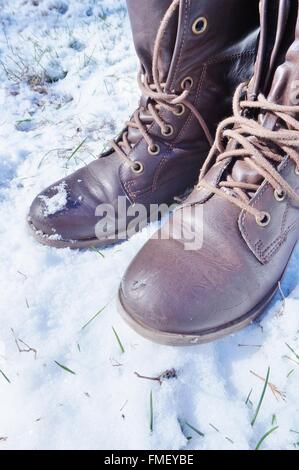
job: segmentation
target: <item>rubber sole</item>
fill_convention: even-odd
[[[120,234],[118,239],[102,239],[95,238],[83,240],[64,240],[52,238],[38,230],[34,226],[29,220],[28,223],[29,231],[38,242],[43,245],[61,249],[65,248],[76,249],[99,248],[99,247],[103,248],[120,243],[126,241],[129,237],[124,236],[126,232]]]
[[[192,334],[182,334],[159,331],[151,328],[135,320],[129,312],[127,312],[122,303],[122,292],[121,288],[119,289],[117,305],[120,314],[127,324],[143,337],[153,342],[169,346],[192,346],[206,343],[214,341],[236,332],[247,326],[260,316],[275,295],[278,289],[278,285],[276,285],[267,296],[253,309],[248,313],[244,315],[232,322],[223,325],[214,329],[204,331]]]

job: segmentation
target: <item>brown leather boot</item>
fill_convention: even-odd
[[[202,165],[212,144],[217,123],[231,112],[231,100],[235,86],[252,75],[257,37],[259,31],[258,0],[227,0],[222,14],[223,2],[219,0],[146,0],[127,0],[135,45],[142,67],[138,80],[142,93],[140,104],[120,136],[110,144],[112,149],[93,162],[51,186],[36,197],[30,209],[29,224],[34,234],[41,243],[58,247],[69,246],[73,248],[105,245],[127,237],[127,228],[132,219],[127,212],[138,204],[143,204],[146,210],[142,223],[147,224],[151,204],[170,203],[188,188],[192,188],[196,182],[198,172]],[[116,220],[111,216],[102,231],[97,229],[102,218],[101,208],[108,204],[115,212]],[[117,204],[122,197],[122,208]]]
[[[299,27],[298,0],[262,1],[261,16],[262,30],[258,56],[254,76],[250,83],[239,86],[234,99],[234,115],[219,126],[215,143],[201,173],[198,186],[179,210],[175,211],[169,223],[158,233],[159,239],[151,239],[132,262],[123,279],[119,292],[120,306],[125,319],[142,335],[154,341],[172,345],[193,344],[210,341],[231,333],[247,325],[261,313],[272,298],[283,275],[299,235]],[[185,243],[186,237],[180,239],[172,235],[166,240],[168,234],[177,234],[182,226],[191,234],[194,226],[202,236],[201,248]]]

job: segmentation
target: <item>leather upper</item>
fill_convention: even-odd
[[[86,240],[95,238],[95,225],[99,219],[95,215],[95,208],[102,203],[116,204],[118,196],[125,195],[128,204],[141,203],[147,206],[153,203],[171,203],[174,197],[180,195],[195,184],[198,172],[209,150],[209,144],[201,128],[190,110],[186,108],[183,115],[177,116],[169,110],[161,109],[159,114],[164,121],[173,126],[174,133],[169,137],[162,136],[160,126],[150,119],[148,113],[140,111],[140,117],[154,141],[161,147],[158,155],[149,155],[147,144],[137,129],[128,129],[128,136],[132,146],[127,156],[132,161],[142,162],[144,169],[142,173],[134,173],[131,167],[111,150],[96,161],[64,179],[68,201],[62,210],[50,215],[45,215],[43,196],[55,195],[58,182],[37,196],[30,209],[30,223],[33,229],[48,235],[56,233],[64,240]],[[237,84],[249,78],[252,72],[259,26],[258,13],[258,0],[226,0],[225,16],[218,14],[224,3],[219,0],[181,0],[178,12],[172,18],[162,42],[160,65],[161,80],[166,80],[166,90],[176,93],[182,93],[182,80],[191,76],[193,83],[188,99],[202,115],[212,136],[219,121],[230,114],[232,94]],[[128,7],[136,50],[143,68],[150,74],[153,47],[159,25],[171,1],[151,0],[142,3],[137,0],[128,0]],[[196,19],[203,17],[207,20],[207,29],[201,34],[194,34],[192,27]],[[127,221],[123,214],[118,214],[121,230],[125,230]],[[146,108],[149,100],[143,96],[139,104]]]
[[[122,304],[128,315],[147,328],[165,332],[183,334],[202,334],[207,331],[223,329],[227,325],[239,321],[270,298],[283,274],[299,236],[299,206],[289,196],[280,202],[275,199],[273,189],[269,183],[261,181],[261,185],[251,199],[250,205],[270,214],[270,223],[264,227],[260,226],[251,214],[204,188],[194,190],[181,208],[175,211],[168,224],[146,244],[128,268],[121,285],[120,294]],[[261,91],[268,87],[268,99],[276,104],[289,105],[298,104],[298,92],[294,104],[294,85],[299,79],[299,26],[298,1],[276,3],[276,8],[269,8],[268,2],[262,2],[262,16],[277,14],[279,3],[283,11],[287,5],[287,15],[271,18],[276,27],[267,40],[262,33],[255,74],[251,82],[251,94],[257,82]],[[202,231],[203,243],[200,249],[187,251],[182,242],[172,238],[162,239],[161,235],[168,232],[169,225],[176,227],[176,233],[181,225],[191,228],[197,224],[198,231]],[[232,160],[228,159],[213,165],[205,179],[214,187],[235,167]],[[299,179],[294,163],[287,155],[277,168],[279,172],[295,191],[299,192]],[[184,217],[182,224],[180,215],[187,206],[202,207],[202,221]],[[258,118],[266,128],[280,130],[281,122],[268,114],[262,113]],[[234,171],[240,175],[240,182],[254,177],[247,165],[239,166]],[[270,51],[275,52],[274,73],[268,85],[265,78],[269,69]]]

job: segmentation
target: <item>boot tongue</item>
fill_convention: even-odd
[[[272,85],[267,97],[268,100],[274,103],[282,105],[294,105],[298,103],[299,93],[299,65],[298,61],[299,51],[299,27],[298,12],[296,13],[297,20],[295,34],[295,38],[286,53],[286,55],[284,50],[283,59],[280,56],[280,64],[276,70],[272,81]],[[239,182],[258,184],[262,182],[263,178],[250,167],[246,162],[239,160],[235,164],[232,170],[232,175],[233,179]],[[259,116],[259,120],[267,129],[274,129],[278,119],[271,114],[262,114]]]
[[[152,60],[156,36],[161,22],[167,10],[172,3],[172,0],[148,0],[144,1],[138,0],[127,0],[127,3],[135,48],[140,61],[151,81],[152,77]],[[163,44],[160,51],[159,68],[159,72],[161,81],[166,81],[171,62],[176,40],[178,20],[178,12],[176,12],[171,19],[163,39]]]

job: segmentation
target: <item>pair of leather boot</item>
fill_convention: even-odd
[[[111,150],[91,164],[52,186],[36,198],[30,210],[29,223],[35,235],[42,242],[50,245],[79,247],[107,244],[125,233],[131,220],[125,214],[117,213],[118,196],[123,196],[129,209],[140,203],[146,208],[143,218],[147,222],[152,204],[171,203],[174,198],[196,184],[195,188],[179,208],[174,211],[169,220],[145,245],[128,268],[119,289],[119,305],[124,318],[142,335],[154,341],[173,345],[194,344],[212,340],[242,328],[258,316],[273,297],[299,236],[299,100],[299,33],[298,0],[226,1],[224,10],[221,1],[153,0],[141,6],[137,0],[127,0],[135,45],[141,64],[141,71],[138,79],[142,92],[140,105],[118,139],[111,143]],[[114,206],[120,221],[116,231],[114,223],[108,224],[100,237],[95,229],[99,219],[96,207],[108,203]],[[54,197],[62,184],[67,194],[67,206],[53,215],[44,210],[45,200]],[[233,100],[233,114],[230,118],[232,97],[236,88]]]

